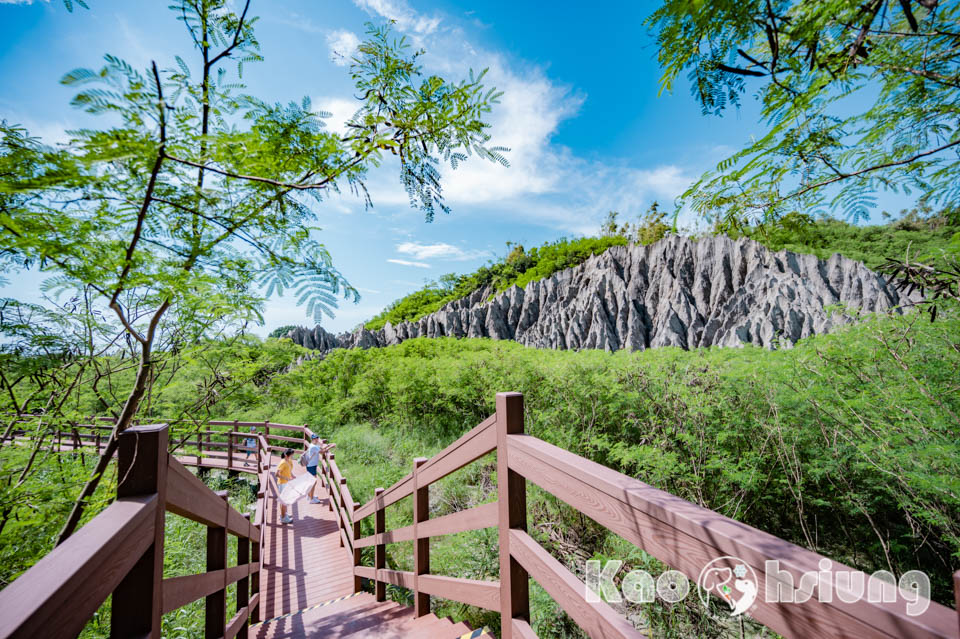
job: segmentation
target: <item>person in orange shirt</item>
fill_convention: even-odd
[[[286,483],[294,478],[292,470],[293,466],[292,459],[295,451],[291,448],[287,448],[281,456],[281,460],[275,473],[278,484],[281,491]],[[293,517],[287,515],[287,505],[281,502],[281,523],[292,523]]]

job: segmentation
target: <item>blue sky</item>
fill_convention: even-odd
[[[510,147],[511,168],[474,161],[444,174],[446,198],[453,211],[429,224],[410,205],[390,163],[370,175],[372,211],[352,196],[335,197],[317,207],[319,238],[332,253],[336,266],[363,295],[359,304],[342,303],[335,319],[323,322],[327,330],[349,330],[401,296],[448,272],[466,272],[503,253],[507,240],[531,246],[562,237],[593,233],[609,209],[632,219],[655,200],[669,205],[696,177],[761,130],[754,101],[747,95],[743,108],[722,118],[702,115],[685,82],[660,96],[656,46],[642,24],[654,2],[586,3],[487,0],[471,4],[431,0],[253,0],[251,11],[261,17],[256,30],[265,62],[246,67],[244,79],[250,92],[265,100],[284,102],[310,95],[315,106],[334,113],[328,124],[336,130],[355,109],[345,59],[363,34],[365,21],[396,20],[396,29],[427,50],[424,70],[457,80],[471,69],[489,68],[488,82],[506,92],[491,116],[493,143]],[[76,67],[99,67],[103,53],[115,54],[142,68],[154,59],[162,66],[172,66],[174,53],[191,60],[188,37],[163,0],[87,0],[92,10],[67,13],[60,0],[0,0],[0,117],[21,124],[50,144],[59,140],[66,129],[92,124],[90,117],[69,107],[71,91],[58,83],[64,73]],[[284,324],[312,324],[290,297],[270,300],[262,333]],[[29,273],[0,294],[31,298],[41,276]]]

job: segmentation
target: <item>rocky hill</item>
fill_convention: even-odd
[[[577,266],[528,284],[523,290],[515,286],[491,298],[493,289],[481,289],[416,321],[372,331],[364,329],[335,336],[321,327],[293,329],[287,336],[300,345],[325,352],[335,348],[365,348],[391,345],[416,337],[481,337],[508,339],[539,348],[570,349],[640,350],[660,346],[698,347],[752,344],[770,348],[789,346],[800,339],[852,321],[851,315],[829,308],[839,306],[871,312],[896,310],[909,303],[886,279],[857,262],[836,254],[826,260],[786,251],[774,253],[755,241],[719,236],[696,240],[672,235],[652,245],[615,246]]]

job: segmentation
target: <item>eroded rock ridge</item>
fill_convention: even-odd
[[[298,344],[324,352],[337,348],[365,348],[392,345],[416,337],[483,337],[512,340],[537,348],[572,349],[638,350],[672,345],[687,349],[710,346],[741,346],[748,343],[769,348],[789,347],[798,340],[853,321],[850,314],[836,311],[837,305],[869,312],[897,310],[908,301],[882,276],[837,253],[827,260],[787,251],[775,252],[752,240],[720,236],[694,240],[673,235],[649,246],[615,246],[586,262],[520,288],[515,286],[492,297],[492,288],[483,288],[418,320],[373,331],[363,329],[335,336],[318,325],[315,329],[297,328],[287,335]]]

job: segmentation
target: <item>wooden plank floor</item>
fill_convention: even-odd
[[[310,504],[306,497],[291,506],[288,510],[295,520],[289,524],[280,523],[280,502],[269,495],[266,499],[263,530],[261,585],[261,619],[270,619],[353,593],[353,559],[348,549],[343,547],[334,514],[331,510],[324,490],[318,484],[315,495],[322,500],[320,504]],[[201,460],[203,467],[227,469],[227,455],[218,451],[206,454]],[[242,472],[256,472],[256,459],[251,457],[250,466],[244,466],[244,455],[235,453],[230,469]],[[196,465],[196,456],[189,455],[179,458],[182,463]],[[306,469],[294,464],[294,476],[306,473]],[[272,456],[273,472],[279,460],[279,456]]]
[[[343,547],[335,518],[326,498],[318,486],[317,494],[322,500],[320,504],[310,504],[306,497],[288,508],[294,520],[291,524],[280,524],[280,502],[275,499],[267,499],[263,531],[265,536],[262,548],[261,597],[261,618],[269,619],[353,593],[353,559],[348,549]],[[294,475],[306,473],[305,469],[295,466]]]

